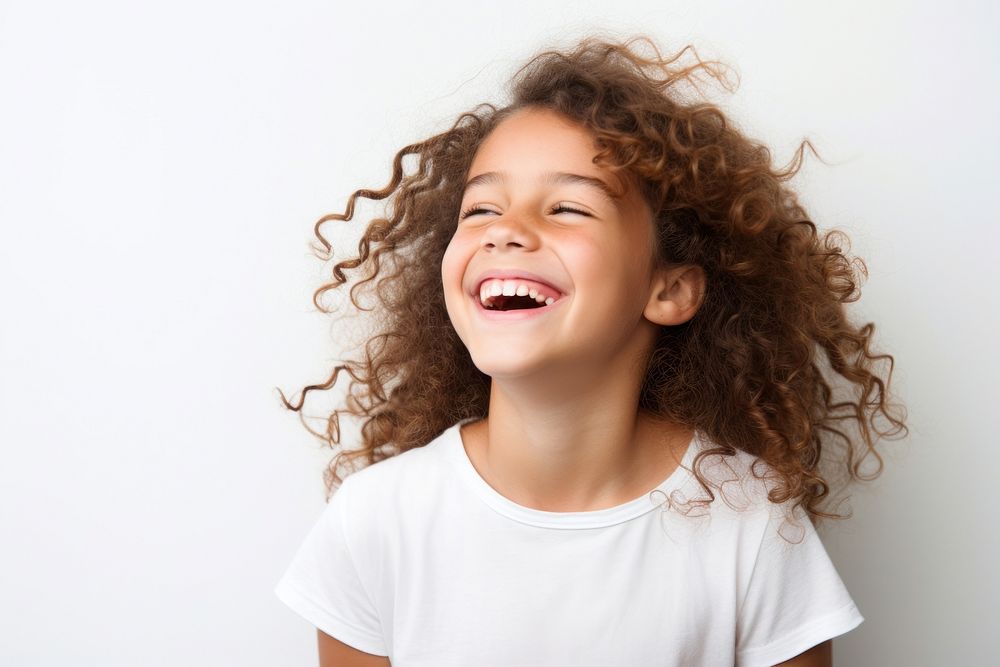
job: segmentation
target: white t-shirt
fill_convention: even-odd
[[[719,489],[708,513],[686,517],[668,503],[707,497],[689,470],[698,447],[707,447],[704,435],[695,434],[678,469],[649,494],[612,508],[579,512],[548,512],[516,504],[491,487],[472,466],[461,439],[458,423],[427,444],[349,474],[332,497],[274,591],[282,601],[322,631],[362,651],[389,657],[393,667],[655,665],[752,667],[776,664],[858,626],[863,619],[801,507],[792,522],[785,522],[787,506],[768,502],[764,484],[748,476],[753,457],[745,453],[706,460],[702,472],[716,471],[710,479],[746,479],[722,486],[730,503],[749,508],[739,512],[721,499]]]

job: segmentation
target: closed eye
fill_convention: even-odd
[[[550,214],[563,213],[573,213],[586,216],[590,216],[590,214],[584,211],[562,205],[557,205],[550,210]],[[497,212],[489,209],[474,206],[461,212],[460,219],[464,219],[473,215],[476,215],[480,213],[492,213],[497,214]]]
[[[473,215],[481,213],[497,213],[493,211],[479,207],[472,207],[467,209],[460,214],[460,219],[464,219]]]
[[[552,209],[552,213],[559,212],[565,212],[576,213],[581,215],[590,216],[590,214],[584,211],[570,207],[559,205]]]

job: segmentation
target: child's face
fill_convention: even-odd
[[[469,170],[469,180],[488,173],[506,173],[507,182],[487,181],[469,186],[463,196],[461,212],[480,209],[460,218],[442,262],[443,287],[449,318],[478,368],[493,378],[572,368],[580,372],[581,364],[595,366],[596,371],[632,350],[638,351],[651,342],[657,327],[642,316],[651,290],[653,227],[649,208],[633,189],[615,203],[591,183],[566,181],[546,182],[545,174],[563,172],[614,184],[611,174],[591,162],[597,151],[588,130],[549,110],[524,109],[499,124],[480,147]],[[522,300],[509,295],[505,301],[527,303],[535,289],[552,298],[551,305],[533,309],[490,311],[481,302],[482,276],[503,271],[507,289],[523,283],[531,292]],[[518,275],[535,281],[512,278]]]

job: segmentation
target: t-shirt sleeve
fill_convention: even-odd
[[[769,667],[794,657],[816,645],[854,629],[864,620],[837,572],[805,510],[799,506],[792,517],[786,518],[791,501],[779,505],[770,503],[770,516],[761,540],[746,594],[738,615],[736,667]]]
[[[350,476],[335,492],[295,555],[289,567],[274,589],[278,598],[293,610],[325,633],[357,649],[376,655],[388,655],[380,623],[373,600],[359,576],[351,549],[346,536],[345,521],[350,515],[346,509],[350,493]]]

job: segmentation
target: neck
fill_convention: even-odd
[[[511,500],[525,506],[548,511],[586,511],[616,506],[645,494],[665,479],[676,467],[693,433],[688,428],[658,419],[637,409],[643,368],[642,364],[601,364],[601,375],[588,378],[580,367],[568,376],[562,373],[559,384],[493,379],[487,419],[465,427],[462,433],[470,459],[485,481]],[[618,373],[607,372],[617,367]]]

